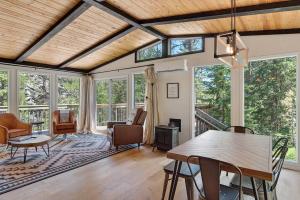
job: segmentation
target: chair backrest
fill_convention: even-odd
[[[273,151],[276,151],[276,149],[282,146],[287,146],[288,140],[288,138],[284,137],[279,138],[273,145],[272,148]]]
[[[140,116],[136,124],[139,125],[143,126],[146,119],[147,113],[147,111],[143,111],[140,115]]]
[[[56,119],[57,122],[60,123],[60,110],[55,110],[53,113],[53,118]],[[70,123],[75,116],[75,112],[70,110],[69,113],[69,121]]]
[[[17,123],[16,123],[18,120],[16,116],[14,114],[10,113],[4,113],[0,114],[0,125],[5,127],[9,129],[11,129],[15,128],[15,127]]]
[[[275,189],[280,175],[282,167],[284,163],[285,157],[288,150],[287,144],[282,146],[278,147],[274,153],[273,154],[272,165],[273,172],[273,176],[274,178],[271,186],[270,189],[272,192]]]
[[[242,173],[240,169],[234,165],[232,164],[213,159],[199,156],[197,156],[193,155],[188,157],[187,161],[188,167],[192,175],[191,163],[195,164],[199,164],[201,169],[201,174],[203,186],[204,193],[203,195],[201,190],[198,186],[194,176],[192,176],[194,183],[195,184],[198,191],[202,197],[208,200],[219,200],[220,196],[220,180],[221,166],[225,167],[229,167],[231,169],[236,173],[239,175],[239,200],[243,199],[242,198]]]
[[[224,131],[228,131],[238,133],[244,133],[251,134],[255,134],[255,132],[251,129],[247,127],[239,126],[230,126],[225,129],[224,130]]]
[[[137,123],[141,115],[144,111],[143,108],[138,108],[136,112],[136,114],[132,122],[132,125],[137,125]]]

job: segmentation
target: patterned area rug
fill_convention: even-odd
[[[47,158],[44,152],[39,146],[37,153],[34,148],[28,149],[26,164],[23,163],[23,149],[20,148],[13,159],[10,159],[10,152],[9,148],[6,152],[0,152],[0,194],[16,189],[21,187],[47,178],[85,165],[133,148],[137,145],[125,145],[119,147],[118,151],[113,148],[109,151],[109,144],[106,139],[106,136],[93,134],[88,134],[84,135],[76,134],[78,135],[68,136],[68,139],[63,141],[61,137],[56,138],[50,142],[50,156]]]

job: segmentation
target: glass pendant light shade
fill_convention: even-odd
[[[214,53],[214,57],[219,59],[222,62],[230,66],[235,67],[243,67],[248,64],[248,49],[242,40],[239,34],[236,30],[231,30],[233,31],[230,31],[218,34],[215,37],[214,46],[215,44]]]

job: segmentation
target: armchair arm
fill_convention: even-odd
[[[8,133],[8,129],[5,127],[0,125],[0,144],[7,144],[9,137]]]
[[[28,132],[28,134],[32,134],[32,124],[30,123],[25,123],[19,120],[18,119],[16,126],[18,128],[22,129],[26,129]]]
[[[115,125],[126,124],[126,122],[107,122],[107,128],[113,128]]]
[[[113,135],[114,145],[130,144],[137,143],[142,143],[143,139],[143,127],[140,125],[114,125],[114,133]]]

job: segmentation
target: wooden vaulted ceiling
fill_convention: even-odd
[[[139,48],[158,40],[166,39],[170,36],[183,35],[187,36],[198,34],[210,35],[229,30],[230,26],[230,0],[219,1],[214,0],[94,0],[7,0],[0,3],[0,63],[6,63],[17,64],[75,71],[87,72],[135,51]],[[300,33],[300,28],[300,14],[300,2],[293,0],[237,0],[237,29],[241,34],[248,35],[278,33]]]

